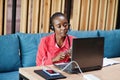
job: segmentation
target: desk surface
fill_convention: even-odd
[[[74,79],[79,80],[83,80],[83,78],[81,74],[69,74],[61,71],[56,68],[55,66],[51,65],[49,66],[44,66],[38,67],[40,66],[34,67],[20,68],[19,71],[20,75],[21,73],[22,75],[30,80],[44,80],[44,78],[43,78],[37,74],[33,72],[35,71],[33,70],[39,70],[43,68],[45,68],[52,69],[61,73],[67,77],[68,78],[62,79],[65,80],[76,80]],[[119,77],[120,73],[120,64],[117,64],[115,65],[104,67],[100,70],[97,70],[88,72],[84,72],[84,74],[92,74],[96,76],[102,80],[120,80],[120,75]],[[115,58],[114,60],[120,61],[120,58]]]

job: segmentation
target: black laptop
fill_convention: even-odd
[[[81,69],[82,71],[83,72],[95,70],[99,70],[101,69],[103,64],[104,48],[104,37],[92,37],[88,38],[77,38],[73,39],[72,50],[72,54],[71,61],[76,61]],[[77,64],[72,63],[74,64],[72,64],[65,69],[64,71],[70,73],[78,73],[80,72],[77,66],[75,65]],[[59,64],[54,64],[56,67],[62,70],[64,68],[66,68],[64,67],[70,63],[61,63]]]

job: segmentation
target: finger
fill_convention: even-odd
[[[63,58],[67,55],[65,54],[61,55],[61,57]]]

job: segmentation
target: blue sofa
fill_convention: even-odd
[[[52,33],[44,33],[34,34],[18,33],[14,33],[16,34],[12,34],[0,36],[0,80],[19,80],[19,71],[18,71],[20,67],[26,67],[35,66],[36,55],[38,47],[38,45],[42,37],[46,36]],[[104,52],[104,57],[112,58],[113,57],[119,57],[120,55],[120,31],[119,29],[117,30],[103,31],[99,30],[93,31],[69,31],[68,34],[72,35],[79,38],[92,37],[105,37]]]

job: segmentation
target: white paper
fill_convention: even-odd
[[[86,80],[99,80],[101,79],[97,77],[92,74],[87,74],[83,76],[85,79]]]
[[[112,59],[104,58],[103,61],[103,67],[108,66],[114,65],[115,64],[119,64],[120,62]]]

